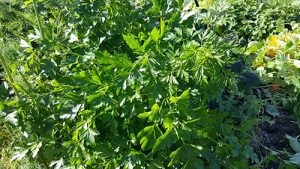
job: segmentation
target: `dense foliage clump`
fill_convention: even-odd
[[[0,59],[1,63],[0,72],[0,140],[3,140],[2,159],[10,157],[14,161],[24,160],[34,161],[34,167],[51,168],[209,168],[248,168],[251,164],[263,165],[264,161],[252,148],[253,140],[252,132],[257,124],[266,118],[260,115],[265,112],[272,117],[278,116],[278,107],[291,106],[293,110],[298,111],[300,106],[294,104],[299,97],[299,77],[288,74],[298,72],[299,64],[299,56],[292,51],[299,51],[295,42],[289,39],[295,48],[282,51],[285,55],[293,52],[295,67],[285,70],[269,66],[263,74],[261,66],[269,62],[268,58],[282,58],[276,44],[274,49],[266,47],[271,40],[263,41],[273,34],[295,31],[290,37],[298,35],[296,29],[300,17],[299,2],[295,1],[280,2],[272,1],[261,2],[252,0],[240,1],[227,0],[222,1],[207,0],[199,1],[199,8],[191,0],[130,0],[113,0],[109,1],[101,0],[82,1],[66,0],[28,0],[23,2],[11,1],[0,2]],[[293,86],[293,94],[284,93],[279,100],[262,86],[279,81],[281,86]],[[276,71],[276,80],[267,78],[268,71]],[[288,163],[300,164],[291,159],[285,166],[294,167]],[[267,100],[261,95],[268,95]],[[295,139],[289,135],[290,140]]]

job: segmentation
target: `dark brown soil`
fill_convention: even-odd
[[[252,143],[254,147],[256,153],[260,159],[265,157],[266,156],[270,153],[270,150],[281,151],[285,151],[293,153],[293,151],[289,145],[289,143],[286,137],[285,138],[286,134],[287,134],[291,136],[296,137],[300,134],[300,130],[298,125],[297,122],[290,117],[288,112],[281,110],[279,116],[274,118],[271,122],[265,122],[261,124],[258,125],[259,130],[256,135],[256,140],[253,140]],[[280,164],[280,160],[278,158],[278,161],[271,161],[267,166],[262,168],[271,169],[276,169],[278,168]],[[287,157],[283,157],[281,158],[285,158]]]

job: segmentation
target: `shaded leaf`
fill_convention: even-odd
[[[167,148],[173,144],[178,140],[178,137],[177,137],[175,132],[171,129],[170,129],[167,131],[161,136],[157,139],[152,149],[153,154],[154,153],[163,149]]]
[[[137,137],[140,138],[141,149],[144,150],[148,150],[152,149],[152,148],[155,143],[156,139],[162,135],[162,133],[160,129],[155,125],[151,125],[146,127],[138,133]]]
[[[300,166],[300,153],[297,153],[293,155],[289,160],[290,162],[297,165],[298,166]]]
[[[290,145],[295,152],[300,153],[300,144],[298,140],[297,139],[297,138],[292,137],[286,134],[286,138],[288,139]]]

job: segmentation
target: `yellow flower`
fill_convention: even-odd
[[[278,36],[276,35],[274,35],[269,38],[268,46],[279,46],[278,43]]]
[[[279,49],[278,36],[274,35],[274,36],[269,37],[267,48],[267,50],[266,54],[270,57],[274,57],[276,56],[278,52],[277,50]]]
[[[273,46],[268,46],[267,53],[266,54],[270,57],[275,57],[277,54],[277,48]]]

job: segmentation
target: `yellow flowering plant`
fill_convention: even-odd
[[[278,36],[274,35],[275,36],[270,36],[268,40],[267,47],[267,56],[271,57],[275,57],[277,54],[277,52],[280,46],[279,44],[279,40]]]
[[[285,106],[290,104],[287,104],[293,102],[293,110],[295,113],[299,112],[300,104],[295,104],[300,97],[300,33],[300,29],[298,24],[293,24],[293,31],[284,30],[280,33],[276,35],[271,35],[267,37],[265,41],[259,42],[251,42],[248,47],[246,54],[250,56],[254,56],[253,65],[252,63],[253,68],[257,70],[267,86],[269,86],[268,92],[277,94],[283,96],[281,100]]]

